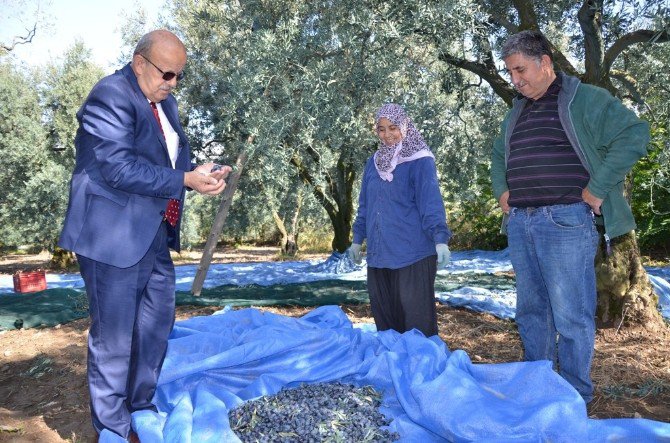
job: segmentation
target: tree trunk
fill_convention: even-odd
[[[296,235],[296,231],[295,226],[291,233],[289,232],[283,220],[277,211],[273,209],[272,214],[274,220],[277,228],[280,233],[281,237],[280,244],[282,254],[293,257],[297,254],[298,250]],[[299,210],[295,212],[299,212]]]
[[[299,249],[298,247],[299,225],[299,218],[300,212],[302,207],[303,197],[302,191],[298,190],[296,209],[294,213],[291,225],[291,232],[288,233],[287,240],[285,244],[284,253],[292,257],[296,255]]]
[[[287,256],[291,257],[295,257],[299,249],[298,246],[297,241],[293,233],[288,236],[286,240],[282,246],[282,253]]]
[[[280,242],[281,250],[282,254],[285,253],[285,247],[287,243],[288,239],[288,233],[282,218],[281,218],[277,210],[271,209],[273,219],[281,237]]]
[[[332,243],[333,249],[341,253],[348,248],[353,216],[353,185],[355,178],[355,173],[352,164],[340,159],[334,172],[335,178],[328,173],[324,173],[327,186],[317,185],[318,181],[299,156],[295,156],[290,159],[291,164],[297,168],[300,177],[304,183],[310,186],[313,194],[326,211],[333,227],[334,235]]]
[[[352,224],[350,217],[341,217],[342,213],[337,213],[338,217],[331,217],[331,221],[334,229],[334,235],[332,245],[334,251],[343,252],[346,250],[349,245],[350,239],[350,235]]]
[[[596,273],[598,298],[597,321],[600,326],[614,326],[618,328],[622,325],[638,325],[653,331],[664,327],[664,322],[657,308],[658,298],[654,292],[653,287],[642,265],[641,258],[634,231],[611,240],[611,254],[607,255],[602,241],[596,259]]]
[[[296,205],[290,225],[291,229],[288,229],[284,220],[280,215],[278,210],[273,207],[270,208],[276,226],[281,236],[280,242],[281,254],[293,257],[297,254],[298,250],[299,217],[302,206],[303,198],[302,191],[298,188],[296,199]]]

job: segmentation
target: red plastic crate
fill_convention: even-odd
[[[18,271],[13,275],[14,291],[18,293],[25,293],[41,291],[45,290],[47,286],[46,281],[45,271],[41,270],[36,271]]]

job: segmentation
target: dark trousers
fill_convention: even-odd
[[[367,267],[367,284],[371,307],[376,326],[379,331],[393,329],[401,333],[416,328],[428,337],[438,334],[434,286],[437,268],[436,256],[429,256],[409,266],[398,269],[377,268]]]
[[[128,268],[118,268],[77,255],[89,302],[90,325],[88,341],[88,377],[92,418],[93,424],[98,433],[107,429],[127,438],[130,431],[130,414],[137,410],[153,408],[151,402],[167,347],[167,340],[174,324],[175,312],[175,272],[167,244],[167,231],[163,222],[157,233],[152,245],[140,262]],[[121,238],[119,248],[123,247]]]

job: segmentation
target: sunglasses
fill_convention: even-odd
[[[184,77],[184,73],[183,71],[178,74],[169,71],[167,72],[164,71],[157,66],[149,59],[145,56],[141,54],[137,54],[141,56],[159,71],[162,75],[162,79],[165,81],[170,81],[174,78],[176,77],[177,81],[181,81]]]

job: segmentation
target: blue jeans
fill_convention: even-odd
[[[598,237],[591,208],[585,202],[567,205],[558,205],[533,208],[511,208],[507,229],[510,258],[515,271],[517,291],[516,322],[524,347],[524,357],[526,361],[551,360],[558,368],[560,375],[576,389],[588,404],[593,398],[593,387],[590,376],[590,368],[594,350],[595,330],[595,314],[597,301],[594,260],[598,244]]]

